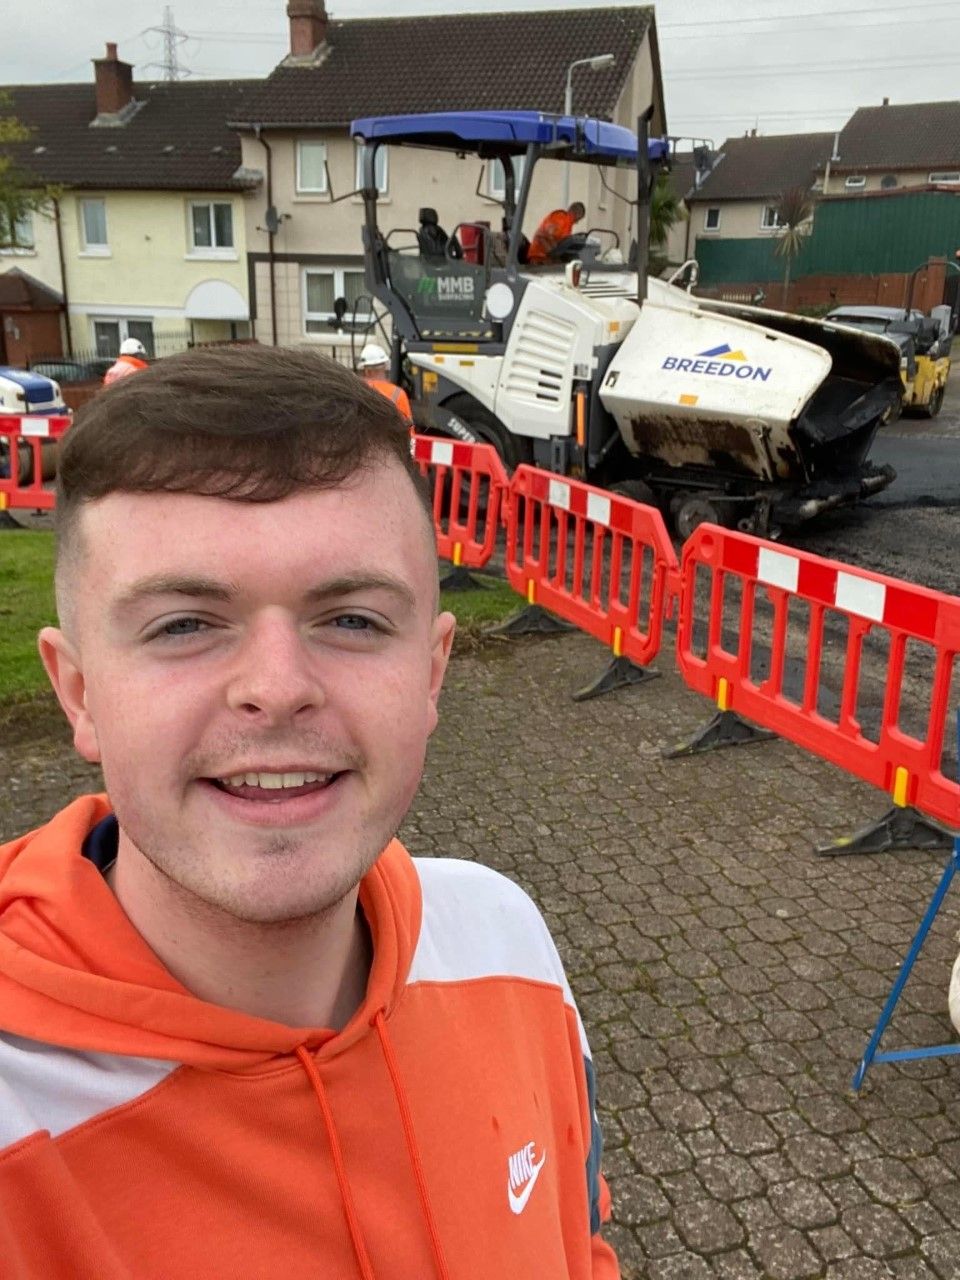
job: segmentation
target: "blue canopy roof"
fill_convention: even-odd
[[[500,112],[488,111],[458,112],[369,117],[353,120],[350,134],[367,142],[386,141],[460,151],[499,150],[520,154],[532,143],[550,147],[558,157],[598,162],[637,161],[637,137],[630,129],[605,121],[517,110]],[[665,159],[670,151],[667,139],[654,139],[649,142],[650,159]]]

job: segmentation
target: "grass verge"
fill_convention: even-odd
[[[47,706],[49,689],[37,651],[36,638],[40,628],[56,621],[53,585],[54,542],[52,532],[13,530],[0,534],[0,733],[13,717],[20,719]],[[498,622],[521,606],[522,601],[503,580],[474,574],[483,589],[441,593],[441,607],[454,613],[458,620],[456,648],[460,651],[477,649],[485,627]]]

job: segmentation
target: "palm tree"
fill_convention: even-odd
[[[796,186],[786,190],[781,194],[775,207],[779,237],[774,250],[775,255],[784,259],[785,265],[783,292],[783,305],[786,309],[792,264],[802,248],[805,239],[811,229],[810,222],[813,215],[814,203],[807,188]]]
[[[658,177],[651,194],[649,230],[649,242],[651,247],[662,248],[666,245],[670,229],[686,216],[681,202],[670,187],[669,176],[662,172]]]
[[[651,192],[649,212],[649,273],[656,276],[667,265],[668,259],[665,250],[670,230],[678,222],[686,218],[687,214],[681,200],[675,194],[670,186],[669,177],[666,173],[660,173]]]

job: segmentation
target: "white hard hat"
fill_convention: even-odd
[[[389,363],[389,357],[386,351],[377,343],[367,343],[360,352],[359,365],[361,369],[384,365]]]
[[[133,338],[127,338],[121,344],[119,350],[121,355],[127,355],[146,356],[146,350],[143,344],[140,340]]]

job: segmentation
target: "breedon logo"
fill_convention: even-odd
[[[690,357],[667,356],[662,363],[662,369],[714,377],[733,377],[744,380],[758,380],[766,382],[772,372],[771,368],[751,364],[742,350],[738,349],[734,350],[727,344],[723,344]]]

